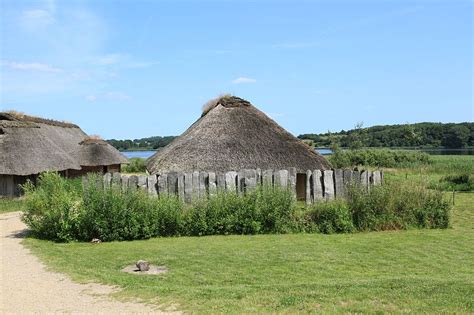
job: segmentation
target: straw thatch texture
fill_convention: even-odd
[[[76,150],[73,155],[79,160],[82,166],[98,166],[102,165],[125,164],[129,161],[118,151],[113,147],[103,140],[99,139],[87,138],[81,142]]]
[[[167,146],[148,159],[147,164],[148,171],[152,174],[177,171],[185,172],[192,171],[210,171],[225,172],[233,170],[250,169],[288,169],[294,167],[299,171],[305,171],[309,169],[327,169],[331,166],[325,159],[311,148],[282,128],[275,122],[248,102],[240,98],[226,96],[219,100],[210,108],[206,106],[206,111],[201,118],[192,125],[189,129]]]
[[[119,152],[109,145],[101,145],[99,150],[94,151],[97,155],[96,161],[90,153],[87,160],[82,153],[78,154],[82,146],[78,144],[89,137],[77,125],[18,114],[0,112],[0,174],[25,176],[46,171],[80,170],[84,166],[94,163],[98,165],[105,160],[109,163],[104,165],[124,163],[126,160]]]

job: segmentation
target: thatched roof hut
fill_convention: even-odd
[[[331,167],[323,156],[288,132],[246,100],[233,96],[224,96],[206,104],[202,116],[187,130],[179,137],[147,160],[147,169],[151,174],[175,171],[209,171],[222,172],[245,169],[288,169],[295,166],[299,172],[316,169],[327,169]]]
[[[82,166],[99,166],[103,165],[124,164],[128,163],[128,160],[118,151],[104,140],[94,137],[89,137],[80,142],[79,145],[73,154],[80,162]]]
[[[0,112],[0,195],[18,195],[18,184],[25,182],[27,178],[34,179],[37,174],[46,171],[60,171],[69,176],[77,176],[90,171],[99,172],[120,170],[120,164],[127,162],[126,158],[121,155],[116,149],[101,140],[99,146],[80,145],[85,143],[89,137],[77,125],[10,112]]]

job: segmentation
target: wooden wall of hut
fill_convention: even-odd
[[[186,202],[190,202],[194,199],[214,194],[218,191],[223,190],[243,193],[260,185],[269,185],[291,190],[296,198],[309,204],[323,200],[330,200],[336,198],[345,198],[347,194],[347,187],[351,184],[359,185],[368,189],[372,186],[381,185],[383,181],[383,173],[379,171],[355,171],[347,169],[321,170],[309,170],[305,173],[298,173],[294,167],[288,170],[270,170],[250,169],[221,173],[196,171],[183,173],[174,172],[155,175],[132,175],[117,173],[112,174],[108,173],[104,175],[104,187],[111,187],[115,185],[123,190],[134,189],[141,189],[154,196],[173,194]],[[88,177],[84,177],[85,182]]]
[[[66,176],[70,178],[73,178],[86,175],[89,173],[97,173],[101,174],[110,173],[120,172],[121,171],[121,167],[120,163],[115,165],[111,165],[101,166],[103,165],[95,166],[82,166],[82,170],[68,170]]]
[[[23,176],[9,175],[0,175],[0,197],[17,197],[22,195],[22,190],[21,186],[25,184],[29,180],[35,183],[38,175]]]

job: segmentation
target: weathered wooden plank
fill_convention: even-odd
[[[323,175],[324,195],[325,200],[330,200],[335,198],[335,193],[334,195],[335,190],[334,179],[334,172],[331,170],[324,170]]]
[[[158,180],[158,192],[159,196],[163,196],[168,194],[168,183],[167,174],[160,174],[158,177],[157,182]]]
[[[217,176],[217,188],[219,192],[224,191],[225,191],[226,187],[225,173],[218,173]]]
[[[199,196],[202,197],[207,197],[208,187],[208,173],[206,172],[200,172],[199,175]]]
[[[312,196],[312,171],[308,170],[306,173],[306,194],[305,201],[306,199],[306,204],[309,205],[313,203]]]
[[[200,197],[199,192],[199,173],[198,171],[194,171],[192,175],[192,182],[193,200],[196,199],[197,199]]]
[[[105,175],[104,173],[103,180],[103,184],[105,189],[109,189],[111,185],[112,178],[112,174],[110,173],[106,173]]]
[[[244,177],[245,187],[246,191],[248,191],[256,188],[257,184],[257,174],[256,170],[252,169],[248,169],[244,171]]]
[[[323,179],[322,173],[321,170],[314,170],[313,173],[312,177],[313,185],[313,199],[315,203],[320,201],[324,199]]]
[[[341,169],[335,169],[334,172],[335,191],[334,193],[336,198],[344,198],[345,196],[344,176],[343,170]]]
[[[175,195],[175,197],[178,193],[178,176],[177,172],[169,172],[167,175],[167,179],[168,193],[171,195]]]
[[[289,187],[295,199],[297,196],[296,186],[297,178],[297,171],[295,167],[291,167],[293,168],[289,168],[288,173]]]
[[[269,169],[265,170],[263,170],[262,175],[262,184],[265,186],[273,186],[273,170]]]
[[[185,173],[184,176],[184,201],[188,203],[192,202],[193,198],[193,173]]]
[[[344,185],[349,186],[347,185],[352,185],[353,177],[353,171],[349,169],[344,169],[343,174],[344,180],[343,178]]]
[[[121,185],[122,177],[121,173],[117,172],[116,172],[112,174],[112,177],[111,184],[115,186],[119,186]]]
[[[138,189],[142,190],[143,191],[147,191],[147,176],[143,175],[139,175],[141,176],[137,176],[137,185]]]
[[[289,182],[288,177],[289,173],[288,170],[279,170],[274,172],[274,186],[283,189],[287,189],[288,187]]]
[[[185,176],[183,172],[179,172],[178,174],[177,172],[177,187],[178,193],[177,191],[178,197],[179,199],[183,201],[185,200],[185,181],[184,176]]]
[[[245,184],[245,170],[239,170],[237,173],[237,189],[238,193],[242,193],[245,192],[246,187]]]
[[[233,171],[232,171],[225,173],[225,176],[226,190],[230,192],[237,192],[237,172]]]
[[[128,184],[128,188],[134,190],[138,188],[138,176],[136,175],[132,175],[129,177]]]
[[[122,191],[126,192],[129,188],[129,177],[131,176],[123,174],[121,178]]]
[[[215,196],[217,192],[217,186],[216,179],[217,181],[216,173],[212,172],[209,172],[208,175],[208,179],[209,195],[211,196]]]
[[[368,188],[369,186],[369,175],[368,171],[365,170],[361,172],[360,177],[360,182],[362,187]]]
[[[361,174],[360,171],[353,171],[352,176],[353,181],[355,185],[360,185],[361,183],[361,177],[360,179]]]
[[[378,171],[374,171],[372,175],[372,179],[373,185],[378,186],[376,185],[381,185],[382,183],[382,178],[381,171],[380,171],[376,170]]]
[[[147,176],[147,192],[152,196],[156,196],[158,195],[157,186],[157,179],[156,175],[149,175],[151,176]]]
[[[257,168],[256,171],[256,180],[257,186],[262,185],[262,170],[259,168]]]

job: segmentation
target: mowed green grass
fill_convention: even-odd
[[[4,198],[0,198],[0,213],[4,213],[24,210],[24,200],[22,199],[14,199]]]
[[[364,313],[385,312],[444,313],[474,313],[474,194],[461,193],[456,196],[456,205],[452,213],[452,227],[444,230],[418,230],[330,235],[310,234],[160,238],[143,241],[104,243],[98,245],[82,243],[59,244],[28,238],[23,242],[52,269],[68,274],[77,281],[91,281],[120,286],[123,290],[115,295],[120,299],[137,298],[160,306],[176,305],[178,309],[195,313],[274,313],[317,312],[341,313],[354,312]],[[140,276],[122,273],[120,269],[143,258],[157,265],[166,265],[169,269],[168,274],[157,276]]]

